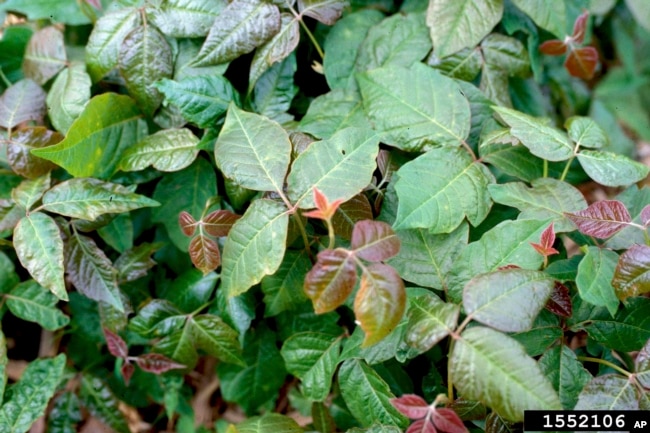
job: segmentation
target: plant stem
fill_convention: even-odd
[[[606,360],[598,358],[582,356],[578,356],[577,359],[581,361],[585,361],[598,363],[609,367],[615,370],[628,377],[629,377],[633,374],[616,365]]]
[[[548,177],[548,162],[545,158],[543,161],[543,176],[541,177],[545,178]]]
[[[572,156],[567,162],[559,180],[562,181],[564,181],[569,171],[571,164],[574,159],[574,156]]]
[[[311,251],[309,241],[306,230],[301,218],[302,217],[299,209],[297,207],[294,216],[294,220],[297,225],[302,237],[305,249],[311,262],[315,264],[315,259]]]
[[[454,399],[453,380],[451,372],[450,363],[451,365],[451,359],[450,354],[451,354],[454,347],[455,341],[452,337],[450,340],[448,356],[447,374],[448,388],[448,397],[450,402],[454,402]]]
[[[2,79],[3,83],[6,87],[10,87],[12,84],[5,75],[0,66],[0,79]]]
[[[321,58],[322,60],[324,57],[324,52],[317,41],[315,37],[304,22],[301,15],[287,2],[289,9],[294,16],[299,22],[301,26],[307,35]]]
[[[329,241],[328,244],[328,249],[333,249],[335,245],[335,240],[334,229],[332,224],[331,219],[327,218],[326,222],[328,230]]]
[[[477,161],[478,159],[476,155],[472,149],[469,145],[465,140],[462,140],[461,143],[464,148],[468,151],[471,156],[473,160],[473,161]]]

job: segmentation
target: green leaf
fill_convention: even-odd
[[[34,33],[30,39],[25,52],[23,64],[23,69],[26,77],[32,79],[39,84],[43,85],[65,67],[67,60],[63,33],[53,25],[42,29]]]
[[[582,150],[577,157],[586,173],[594,180],[602,185],[614,187],[621,186],[628,186],[645,178],[650,171],[650,168],[644,164],[635,161],[625,156],[607,152],[600,151]]]
[[[535,319],[545,305],[554,287],[554,280],[544,273],[539,271],[522,269],[508,269],[479,275],[468,282],[463,293],[463,305],[467,314],[472,316],[476,320],[498,330],[506,332],[521,332],[531,329]],[[504,314],[505,310],[509,314]]]
[[[97,229],[97,232],[106,243],[118,252],[122,253],[133,247],[134,229],[132,220],[129,213],[120,213],[106,225]],[[79,222],[84,220],[75,220]]]
[[[622,352],[628,352],[640,350],[650,337],[650,316],[646,313],[650,307],[650,299],[641,297],[636,297],[628,299],[625,309],[620,309],[613,319],[605,309],[600,311],[596,310],[593,316],[584,324],[578,324],[580,328],[586,329],[590,337],[607,347]]]
[[[370,182],[376,166],[376,159],[379,149],[379,136],[369,129],[347,128],[336,133],[329,139],[313,143],[299,155],[292,165],[292,169],[287,179],[289,199],[301,208],[306,209],[315,207],[313,196],[313,189],[317,188],[325,195],[329,202],[340,199],[346,201],[362,191]],[[350,171],[348,167],[355,167],[354,171]]]
[[[30,362],[21,376],[19,382],[12,387],[10,396],[0,410],[0,430],[8,432],[26,432],[36,420],[43,415],[50,399],[54,394],[63,376],[66,358],[63,353],[54,358],[46,359],[38,359]]]
[[[58,227],[52,218],[40,212],[34,212],[20,220],[14,230],[13,240],[16,253],[23,267],[27,269],[34,279],[40,284],[52,292],[57,298],[68,301],[68,297],[64,282],[63,243]]]
[[[265,72],[256,83],[254,87],[254,96],[252,104],[255,110],[260,114],[278,122],[282,123],[293,119],[293,115],[287,113],[291,105],[293,99],[298,91],[298,87],[294,84],[294,76],[297,70],[296,55],[290,55],[286,59],[281,62],[276,64]]]
[[[619,375],[612,374],[608,374],[595,378],[585,386],[580,394],[574,410],[639,410],[639,403],[636,394],[636,390],[633,382],[627,378]]]
[[[199,53],[194,61],[194,66],[203,66],[224,63],[235,59],[241,55],[248,53],[274,36],[280,29],[280,14],[278,6],[256,0],[237,0],[225,7],[215,21]]]
[[[606,132],[593,120],[589,117],[573,116],[565,121],[565,128],[567,129],[569,136],[578,146],[592,148],[601,148],[609,145],[609,139]]]
[[[137,144],[127,149],[121,157],[118,169],[125,171],[135,171],[142,170],[151,165],[158,171],[177,171],[186,168],[197,158],[199,150],[197,146],[199,140],[189,129],[183,128],[181,129],[165,129],[148,136]]]
[[[136,280],[145,276],[148,270],[157,264],[150,258],[154,252],[162,247],[162,243],[143,243],[122,253],[115,261],[114,266],[118,273],[118,282],[122,283]]]
[[[158,202],[147,197],[134,193],[128,188],[124,186],[91,178],[79,178],[68,180],[59,184],[47,191],[43,197],[43,209],[71,217],[94,221],[98,216],[109,213],[120,213],[144,207],[151,207],[160,206]]]
[[[0,293],[8,293],[10,289],[20,282],[20,280],[17,274],[15,269],[14,262],[4,253],[0,251]],[[2,346],[0,344],[0,351]]]
[[[264,276],[274,274],[280,266],[285,252],[288,223],[288,216],[286,208],[281,204],[267,199],[260,199],[253,202],[242,218],[237,221],[233,226],[224,245],[222,271],[222,290],[230,297],[246,292],[251,286],[260,282]]]
[[[242,187],[260,191],[273,191],[282,192],[284,179],[290,162],[291,144],[286,131],[276,123],[262,116],[241,110],[231,103],[229,107],[225,123],[215,145],[215,158],[218,166],[225,176],[234,180]]]
[[[543,160],[533,155],[527,147],[518,145],[514,146],[508,143],[504,144],[499,143],[491,146],[484,146],[483,143],[479,149],[482,160],[488,163],[509,175],[528,182],[538,179],[543,177]]]
[[[582,365],[578,360],[575,353],[566,346],[563,345],[550,348],[540,359],[538,363],[543,373],[550,381],[554,388],[558,393],[562,405],[565,410],[572,410],[575,406],[578,400],[578,396],[586,384],[592,380],[592,376]]]
[[[408,322],[406,326],[405,337],[406,343],[415,348],[422,353],[428,351],[440,341],[451,333],[456,328],[460,310],[458,305],[443,302],[439,297],[432,293],[428,293],[417,296],[410,300],[408,311]]]
[[[241,347],[238,340],[238,334],[224,322],[219,316],[204,314],[195,317],[191,319],[193,336],[196,346],[200,349],[224,362],[245,366],[241,351]]]
[[[481,43],[481,52],[485,62],[485,66],[489,69],[495,69],[494,73],[500,73],[506,76],[518,76],[526,79],[530,73],[530,61],[528,53],[523,45],[518,39],[497,33],[493,33],[486,37]],[[488,93],[485,94],[490,98],[493,96]]]
[[[192,319],[184,316],[182,320],[179,324],[174,320],[173,326],[169,327],[174,330],[156,343],[155,352],[165,355],[191,369],[195,368],[198,358],[193,333]]]
[[[432,233],[449,233],[456,229],[466,216],[472,225],[476,226],[487,216],[492,204],[487,188],[488,184],[494,183],[494,178],[488,169],[482,164],[473,160],[466,150],[459,148],[443,147],[431,150],[402,166],[396,173],[397,179],[395,187],[399,200],[395,229],[426,228]],[[430,180],[425,183],[421,182],[424,177]]]
[[[473,327],[464,331],[460,339],[456,340],[450,359],[450,368],[453,382],[464,398],[481,401],[494,410],[502,417],[512,422],[523,421],[524,410],[561,410],[561,404],[557,394],[534,360],[527,355],[521,345],[511,338],[501,333],[485,327]],[[482,375],[475,374],[474,367],[481,365]]]
[[[82,415],[79,400],[75,393],[68,391],[59,395],[53,399],[54,402],[51,410],[48,415],[47,431],[50,433],[74,433],[78,431],[77,426],[82,420]]]
[[[393,66],[383,67],[357,75],[366,113],[373,122],[378,131],[383,132],[382,141],[406,151],[426,151],[438,146],[458,146],[468,136],[470,112],[468,101],[460,92],[457,83],[437,71],[420,63],[416,63],[409,69]],[[427,98],[414,98],[413,95],[427,95]]]
[[[162,205],[152,210],[152,222],[162,222],[174,245],[182,251],[187,251],[190,240],[182,232],[178,222],[179,212],[186,211],[196,218],[200,217],[207,201],[217,195],[217,181],[213,166],[203,158],[198,158],[195,162],[183,170],[165,175],[156,187],[152,197]]]
[[[294,419],[288,416],[276,413],[266,413],[265,415],[248,418],[236,425],[236,433],[302,433],[303,430]]]
[[[69,238],[66,248],[66,271],[70,280],[80,293],[93,300],[106,302],[121,312],[125,311],[117,281],[117,273],[110,260],[91,238],[77,234]]]
[[[177,38],[196,38],[206,36],[219,14],[226,5],[226,1],[202,0],[167,0],[158,7],[147,8],[147,14],[152,23],[162,31],[165,35]]]
[[[427,10],[427,24],[430,28],[430,33],[436,55],[441,58],[455,53],[464,48],[472,48],[480,42],[500,21],[503,13],[503,0],[432,0]]]
[[[329,396],[333,376],[339,361],[339,357],[341,346],[341,339],[331,335],[317,332],[301,332],[293,335],[284,342],[281,351],[288,372],[301,379],[301,393],[310,400],[322,402]]]
[[[524,332],[509,335],[520,343],[524,348],[526,352],[529,356],[538,356],[544,353],[548,348],[561,339],[564,334],[563,329],[560,325],[559,317],[545,309],[538,316],[533,324],[532,329]]]
[[[33,30],[27,27],[19,26],[9,26],[4,29],[3,33],[3,37],[0,41],[0,67],[7,78],[9,82],[16,82],[22,79],[24,76],[22,69],[22,61],[27,44],[33,33]],[[0,6],[0,18],[2,15],[2,6]]]
[[[118,407],[120,402],[111,391],[108,385],[98,378],[85,373],[81,379],[81,383],[79,397],[82,404],[92,416],[98,419],[111,428],[117,433],[129,433],[130,430],[124,416]]]
[[[494,271],[501,267],[508,265],[516,265],[522,268],[535,270],[539,268],[543,260],[542,256],[538,254],[530,244],[530,242],[538,242],[542,231],[548,227],[549,222],[540,220],[517,220],[515,221],[504,221],[483,235],[480,240],[469,244],[458,256],[449,274],[447,281],[449,299],[456,303],[460,302],[465,284],[473,277],[480,274]]]
[[[16,316],[28,321],[35,322],[47,330],[53,331],[66,326],[69,322],[69,317],[56,307],[58,300],[54,295],[34,281],[30,280],[21,283],[14,287],[6,296],[6,304],[10,311]]]
[[[19,12],[27,16],[28,20],[49,19],[55,22],[63,23],[71,25],[78,25],[89,24],[90,20],[82,11],[77,0],[9,0],[0,5],[0,10],[9,10]]]
[[[263,278],[261,284],[261,288],[264,294],[265,317],[275,316],[284,311],[293,309],[307,300],[303,290],[303,284],[306,274],[311,268],[311,263],[305,252],[287,251],[279,268],[274,274],[268,275]]]
[[[454,54],[448,56],[442,59],[438,58],[435,54],[431,54],[427,59],[427,64],[443,72],[447,76],[461,80],[471,81],[477,76],[480,71],[482,60],[481,52],[476,49],[465,48]]]
[[[355,69],[361,72],[389,65],[400,66],[408,68],[423,59],[431,49],[431,43],[423,14],[395,14],[383,20],[369,29],[366,37],[360,46],[356,60]]]
[[[372,9],[364,9],[346,15],[337,22],[328,33],[323,46],[326,55],[323,61],[324,73],[328,84],[331,89],[345,89],[356,88],[356,83],[354,77],[354,68],[359,48],[363,42],[370,28],[382,20],[384,16],[380,11]]]
[[[643,27],[647,30],[650,30],[650,17],[644,3],[639,0],[626,0],[625,2],[628,8],[631,12],[637,22]]]
[[[216,75],[208,76],[190,76],[178,81],[163,79],[153,85],[165,95],[165,100],[178,108],[185,119],[201,127],[207,127],[214,126],[215,122],[226,112],[231,101],[239,102],[238,94],[231,84],[225,77]]]
[[[619,260],[611,283],[614,287],[618,298],[623,301],[632,296],[638,296],[650,292],[650,246],[637,244],[633,246],[622,254]]]
[[[41,119],[45,113],[45,104],[46,94],[43,90],[37,83],[30,79],[23,79],[12,85],[0,96],[0,127],[9,129],[27,121]]]
[[[122,42],[128,34],[138,26],[140,21],[138,9],[133,8],[120,8],[103,15],[95,24],[86,45],[86,62],[88,70],[93,82],[98,82],[101,78],[118,65],[118,55]]]
[[[300,130],[322,139],[329,139],[337,132],[351,126],[371,128],[371,127],[363,111],[362,102],[357,92],[341,89],[336,89],[319,96],[312,101],[305,115],[301,120],[299,126]]]
[[[13,171],[22,176],[31,179],[42,176],[57,167],[51,162],[37,157],[31,154],[32,149],[37,148],[46,147],[60,142],[64,137],[57,132],[48,130],[43,127],[28,127],[20,129],[12,134],[11,138],[7,143],[7,159]]]
[[[555,232],[574,231],[574,224],[565,217],[564,212],[573,213],[584,209],[588,206],[583,195],[579,190],[568,183],[550,178],[539,178],[532,181],[530,187],[521,182],[511,182],[503,184],[494,184],[488,185],[488,190],[494,202],[514,207],[520,210],[519,219],[542,219],[555,218]]]
[[[59,74],[53,83],[46,99],[48,114],[53,126],[59,131],[65,134],[70,128],[73,123],[81,114],[86,105],[91,98],[91,79],[87,72],[84,63],[73,62]]]
[[[32,154],[51,161],[65,169],[75,177],[89,177],[108,178],[116,171],[119,159],[124,151],[139,140],[139,136],[142,132],[139,120],[141,115],[137,106],[133,100],[127,96],[110,93],[106,93],[92,98],[78,118],[73,123],[63,141],[53,146],[33,150]]]
[[[50,187],[50,182],[51,184],[49,173],[38,178],[25,180],[19,185],[12,190],[12,198],[16,204],[27,210],[29,210],[36,202],[40,200],[43,195]]]
[[[545,121],[506,107],[499,107],[495,106],[493,109],[511,128],[510,133],[515,137],[520,140],[522,144],[530,150],[532,154],[549,161],[563,161],[571,158],[574,154],[574,148],[565,133],[549,125]]]
[[[589,246],[583,259],[579,262],[576,283],[581,298],[593,305],[606,307],[610,313],[613,318],[619,306],[619,301],[612,286],[612,281],[619,258],[618,254],[613,251],[593,246]]]
[[[353,416],[364,426],[371,426],[374,422],[379,422],[398,426],[403,429],[408,425],[408,420],[390,404],[390,399],[395,397],[384,380],[369,366],[362,360],[354,358],[344,361],[339,370],[338,381],[343,398]]]

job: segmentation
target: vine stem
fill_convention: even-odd
[[[606,360],[598,358],[582,356],[578,356],[577,359],[581,361],[585,361],[598,363],[604,365],[613,369],[628,377],[628,378],[632,376],[632,373],[631,373],[616,365]]]
[[[288,7],[291,12],[294,16],[299,22],[301,26],[307,35],[321,58],[323,60],[325,55],[320,45],[317,41],[315,37],[304,22],[301,15],[287,2]]]
[[[577,143],[576,144],[574,148],[573,155],[568,159],[564,169],[561,176],[559,180],[564,181],[569,171],[571,164],[575,158],[578,152],[580,145],[581,144]]]
[[[327,218],[326,222],[328,230],[328,234],[329,240],[328,245],[328,249],[333,249],[335,245],[335,240],[334,229],[331,220],[331,218]]]
[[[476,155],[472,149],[469,145],[465,140],[461,140],[461,142],[462,146],[466,149],[471,156],[473,160],[473,161],[477,161],[478,159]]]
[[[1,78],[3,82],[6,87],[11,87],[12,84],[8,79],[2,70],[1,66],[0,68],[0,80]]]
[[[543,161],[543,176],[541,177],[545,178],[548,177],[548,162],[545,158]]]
[[[310,248],[309,240],[307,234],[306,229],[303,223],[301,218],[302,216],[299,209],[295,208],[294,219],[297,225],[302,237],[305,249],[311,262],[315,264],[315,259]]]

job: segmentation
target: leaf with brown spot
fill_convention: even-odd
[[[328,250],[320,251],[317,257],[317,262],[305,277],[304,288],[306,295],[312,300],[315,312],[319,314],[325,313],[333,310],[342,305],[354,288],[356,281],[355,265],[348,251],[343,249]]]

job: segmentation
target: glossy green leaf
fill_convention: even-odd
[[[313,143],[295,160],[287,180],[289,199],[301,208],[306,209],[315,207],[313,196],[313,189],[318,188],[330,202],[339,199],[345,201],[356,195],[369,184],[376,165],[375,161],[378,151],[379,136],[368,129],[352,128],[347,128],[336,133],[329,139]],[[349,170],[350,165],[355,167],[354,173]]]
[[[44,328],[48,330],[53,331],[66,326],[69,322],[69,317],[56,307],[58,300],[54,295],[34,281],[29,280],[14,287],[6,296],[6,305],[13,314],[21,319],[37,323]]]
[[[122,213],[111,219],[111,220],[108,224],[97,229],[97,232],[104,241],[112,248],[121,253],[133,247],[134,230],[133,223],[129,213]],[[80,222],[86,220],[77,220],[74,222]],[[110,218],[114,215],[108,214]],[[97,219],[101,221],[101,217]]]
[[[26,77],[32,79],[39,84],[42,85],[57,74],[60,70],[64,68],[67,62],[67,57],[64,42],[64,36],[62,32],[54,26],[50,26],[39,30],[33,34],[27,46],[24,57],[23,64],[23,69]]]
[[[520,343],[524,348],[526,352],[529,356],[538,356],[544,353],[551,346],[561,340],[564,333],[560,323],[559,317],[544,308],[539,314],[530,330],[518,333],[511,334],[510,336]]]
[[[429,350],[440,341],[451,333],[456,328],[460,310],[458,305],[443,302],[439,297],[432,293],[428,293],[417,296],[410,300],[408,311],[408,322],[406,326],[405,337],[406,343],[423,353]]]
[[[319,96],[312,101],[305,116],[301,120],[299,126],[300,130],[322,139],[329,139],[337,132],[350,126],[362,127],[366,126],[370,129],[370,124],[367,119],[363,110],[362,102],[357,92],[341,89],[336,89]]]
[[[85,373],[81,379],[81,383],[79,397],[82,404],[92,416],[98,419],[111,428],[117,433],[129,433],[130,431],[126,419],[118,407],[119,401],[111,391],[108,385],[98,378]]]
[[[639,405],[635,389],[633,382],[622,376],[613,374],[608,374],[595,378],[585,386],[580,394],[574,410],[639,410]]]
[[[231,103],[229,107],[225,123],[215,145],[215,156],[218,166],[225,176],[234,180],[242,187],[260,191],[281,191],[290,160],[291,145],[287,133],[276,123],[262,116],[241,110]]]
[[[650,168],[646,165],[635,161],[625,156],[607,152],[600,151],[582,150],[578,155],[578,159],[585,172],[594,180],[602,185],[614,187],[619,186],[626,186],[644,179],[650,172]]]
[[[495,106],[493,109],[511,128],[510,133],[515,137],[520,140],[522,144],[528,148],[532,154],[549,161],[563,161],[571,158],[574,154],[574,148],[565,133],[549,125],[546,121],[539,119],[509,108]]]
[[[6,293],[17,284],[21,281],[20,280],[17,274],[15,269],[14,262],[4,253],[0,251],[0,293]]]
[[[333,250],[328,249],[322,251],[318,254],[316,263],[306,276],[304,281],[304,292],[313,302],[314,311],[318,314],[329,312],[341,306],[352,292],[356,282],[356,269],[355,264],[350,254],[347,250],[340,248]]]
[[[52,408],[48,415],[47,430],[50,433],[74,433],[78,431],[77,426],[82,420],[82,414],[79,399],[75,393],[69,391],[61,394],[54,398]]]
[[[85,64],[73,62],[59,74],[53,83],[46,99],[48,110],[48,115],[54,127],[59,131],[63,133],[67,132],[76,118],[82,113],[85,106],[91,98],[91,77],[87,74]]]
[[[284,311],[293,309],[299,305],[304,303],[307,299],[303,290],[303,284],[306,274],[310,270],[312,265],[309,259],[304,252],[287,251],[279,268],[274,274],[265,276],[262,280],[261,284],[261,288],[264,293],[265,317],[275,316]]]
[[[428,31],[423,14],[396,14],[386,18],[371,28],[360,46],[356,60],[355,69],[361,72],[389,65],[400,66],[408,68],[423,59],[431,49],[431,40],[428,35]]]
[[[164,79],[155,83],[155,87],[164,94],[165,100],[178,108],[185,119],[202,127],[211,127],[226,112],[231,101],[239,102],[236,91],[227,79],[218,75],[205,76],[187,77],[179,81]]]
[[[185,312],[191,313],[208,303],[213,293],[219,277],[216,273],[203,274],[194,269],[189,269],[180,275],[174,281],[161,292],[161,296],[168,300],[175,306]]]
[[[606,307],[613,317],[618,309],[619,305],[619,301],[612,286],[612,281],[619,258],[618,254],[613,251],[593,246],[589,246],[585,255],[578,266],[578,270],[576,278],[576,283],[581,298],[586,301],[594,305]]]
[[[70,280],[80,293],[93,300],[106,302],[121,312],[124,311],[124,307],[117,282],[117,273],[110,260],[91,238],[77,234],[69,239],[66,248],[66,271]]]
[[[50,187],[51,182],[49,173],[38,178],[25,180],[19,185],[12,190],[12,198],[16,204],[28,210],[38,201],[40,200],[43,195]]]
[[[613,278],[611,283],[615,290],[618,299],[624,300],[632,296],[638,296],[650,292],[650,247],[638,244],[633,246],[621,255],[617,264]]]
[[[241,365],[245,365],[241,352],[241,347],[237,338],[237,332],[224,323],[222,319],[218,316],[205,314],[197,316],[192,319],[192,331],[196,346],[211,355],[216,357],[224,362]]]
[[[543,176],[543,160],[535,156],[524,146],[507,144],[498,144],[491,146],[485,146],[481,145],[479,149],[483,161],[486,162],[507,174],[525,181],[532,181]]]
[[[237,0],[227,6],[222,10],[212,26],[204,44],[194,61],[195,66],[203,66],[224,63],[235,59],[241,55],[248,53],[274,36],[280,29],[280,13],[277,6],[256,0]]]
[[[294,419],[288,416],[277,413],[266,413],[265,415],[248,418],[236,426],[236,433],[302,433],[303,430]]]
[[[465,0],[461,1],[449,0],[432,0],[427,10],[427,24],[430,28],[430,33],[436,55],[441,58],[455,53],[466,47],[471,48],[478,44],[495,26],[501,19],[503,12],[503,0]]]
[[[45,113],[45,104],[46,94],[43,90],[37,83],[30,79],[23,79],[9,87],[0,97],[0,127],[10,129],[24,122],[32,120],[37,120],[43,117]]]
[[[55,222],[51,217],[39,212],[34,212],[20,220],[14,230],[13,240],[16,253],[23,267],[27,269],[34,279],[40,284],[52,292],[58,299],[68,300],[64,279],[64,264],[63,243],[59,229]]]
[[[493,328],[506,332],[521,332],[531,329],[533,322],[548,300],[554,287],[554,280],[545,273],[533,270],[519,269],[508,269],[479,275],[468,282],[463,293],[463,305],[467,314],[472,316],[476,320]],[[504,314],[505,310],[509,314]]]
[[[115,260],[114,265],[118,273],[118,282],[122,283],[136,280],[143,277],[147,274],[148,270],[154,267],[156,263],[151,259],[151,255],[163,245],[159,243],[143,243],[135,247],[124,252]]]
[[[605,310],[596,311],[582,327],[587,330],[589,336],[605,346],[609,348],[623,352],[628,352],[640,350],[650,337],[650,317],[647,313],[647,308],[650,308],[650,299],[642,297],[629,298],[626,304],[626,308],[619,310],[614,318]]]
[[[569,136],[578,146],[590,148],[599,148],[609,145],[609,139],[607,134],[595,121],[588,117],[574,116],[566,120],[565,125],[568,132]]]
[[[7,141],[7,147],[6,152],[7,160],[14,172],[24,177],[31,179],[39,177],[53,170],[56,166],[49,161],[37,157],[31,154],[31,149],[50,146],[61,141],[64,137],[57,132],[48,130],[43,127],[26,127],[19,130],[12,134],[11,139]]]
[[[357,75],[366,113],[378,131],[383,132],[382,141],[406,151],[426,151],[438,146],[457,146],[468,136],[470,112],[468,102],[458,89],[458,85],[451,79],[431,68],[416,62],[410,69],[392,66],[380,68]]]
[[[187,251],[190,239],[184,235],[178,223],[178,216],[184,210],[199,219],[208,199],[217,195],[217,183],[216,176],[213,166],[203,158],[198,158],[195,162],[183,170],[165,175],[157,185],[153,195],[154,199],[162,205],[152,210],[152,221],[162,223],[175,246],[183,251]]]
[[[498,203],[514,207],[520,210],[519,219],[543,219],[554,218],[555,232],[572,231],[575,226],[565,217],[564,212],[576,212],[588,207],[583,195],[579,190],[568,183],[550,178],[539,178],[532,181],[530,187],[521,182],[513,182],[502,184],[494,184],[488,185],[488,190],[493,200]]]
[[[195,368],[198,358],[194,339],[192,322],[192,318],[183,317],[183,320],[179,323],[175,320],[170,327],[173,331],[158,341],[155,347],[155,351],[164,355],[179,363],[180,363],[191,369]]]
[[[158,7],[152,8],[148,8],[147,12],[149,20],[166,35],[176,38],[196,38],[206,36],[219,14],[226,5],[226,1],[202,0],[167,0]]]
[[[561,410],[561,404],[557,394],[548,379],[544,376],[537,363],[526,354],[522,346],[511,338],[501,333],[485,327],[474,327],[464,331],[456,342],[450,358],[450,370],[455,385],[465,398],[482,401],[505,419],[516,422],[523,420],[524,410]],[[475,375],[474,367],[481,364],[483,374]]]
[[[51,161],[67,170],[71,174],[76,177],[89,177],[108,178],[116,171],[120,156],[127,148],[139,141],[139,136],[142,132],[139,122],[141,115],[138,108],[132,99],[126,96],[110,93],[106,93],[101,95],[93,97],[72,125],[63,141],[53,146],[33,150],[32,154]]]
[[[0,8],[19,12],[25,14],[30,20],[45,19],[49,19],[55,22],[76,25],[88,24],[90,21],[87,16],[83,13],[78,3],[74,0],[10,0],[3,3]]]
[[[403,429],[408,425],[408,420],[390,404],[390,399],[395,397],[384,380],[369,366],[362,360],[356,358],[347,360],[340,366],[338,381],[343,398],[352,415],[364,426],[371,426],[374,422],[379,422],[398,426]]]
[[[487,188],[488,184],[494,183],[494,178],[485,165],[473,160],[466,150],[459,148],[444,147],[431,150],[402,166],[397,172],[397,180],[395,187],[399,200],[395,229],[427,228],[432,233],[449,233],[456,229],[466,216],[472,225],[476,226],[487,216],[492,204]],[[430,179],[425,184],[421,181],[425,178]]]
[[[497,69],[503,72],[508,76],[518,76],[526,79],[530,73],[530,58],[524,46],[518,39],[497,33],[492,33],[485,38],[481,43],[480,47],[486,66],[490,69]],[[487,93],[485,94],[490,98],[494,95]]]
[[[286,112],[290,109],[292,101],[298,92],[298,88],[294,82],[294,78],[297,68],[296,56],[291,54],[281,62],[275,64],[263,74],[255,84],[254,88],[253,107],[260,114],[278,122],[283,123],[293,120],[293,115]]]
[[[4,29],[2,40],[0,40],[0,66],[9,82],[17,82],[25,76],[22,70],[22,60],[28,42],[34,31],[29,28],[21,26],[9,26]],[[2,6],[0,6],[0,17],[3,15]]]
[[[122,42],[128,34],[136,28],[139,24],[140,19],[138,10],[134,8],[121,8],[104,14],[95,24],[88,40],[86,47],[86,62],[88,70],[93,82],[97,82],[101,79],[118,64],[118,55]]]
[[[333,376],[339,361],[339,357],[341,346],[341,339],[331,335],[317,332],[302,332],[292,336],[284,342],[281,351],[288,372],[301,379],[301,391],[305,397],[313,401],[324,401],[329,396]]]
[[[235,296],[245,292],[252,286],[260,282],[265,275],[275,274],[280,265],[284,256],[288,225],[288,216],[285,206],[274,201],[261,199],[253,202],[242,218],[237,221],[233,226],[224,245],[222,271],[222,290],[230,296]]]
[[[121,185],[102,181],[91,178],[77,178],[60,183],[45,193],[43,197],[43,209],[71,217],[94,221],[98,216],[108,213],[120,213],[144,207],[159,206],[158,202],[147,197],[134,193],[128,188]]]
[[[129,329],[145,337],[150,337],[164,335],[171,333],[174,329],[183,327],[186,318],[181,310],[168,301],[163,299],[153,299],[141,308],[136,316],[129,322]]]
[[[544,260],[529,243],[538,242],[542,231],[548,227],[549,222],[540,220],[518,220],[516,221],[504,221],[483,235],[480,240],[470,243],[458,256],[449,274],[447,281],[449,299],[456,303],[461,301],[463,288],[471,278],[482,273],[491,272],[507,265],[515,265],[525,269],[537,270]]]
[[[184,128],[180,129],[168,129],[162,130],[145,138],[134,146],[128,148],[121,157],[119,165],[119,169],[125,171],[133,171],[142,170],[148,166],[152,166],[159,171],[177,171],[187,167],[196,159],[199,151],[197,147],[199,140],[190,130]]]
[[[550,348],[539,360],[539,365],[542,371],[550,381],[558,394],[564,410],[572,410],[575,406],[578,400],[578,396],[586,384],[592,380],[592,376],[582,365],[578,360],[575,353],[566,346],[563,345]]]
[[[550,2],[543,0],[513,0],[513,3],[527,15],[539,26],[549,31],[559,38],[563,38],[567,33],[567,13],[565,4],[562,2]]]

